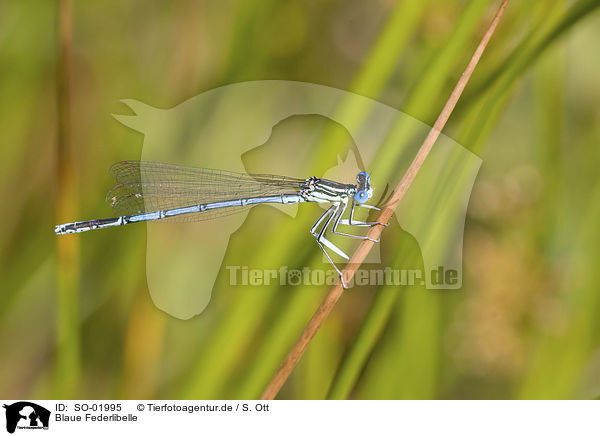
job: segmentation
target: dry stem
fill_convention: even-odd
[[[414,159],[379,216],[378,221],[382,223],[388,223],[397,207],[415,178],[450,116],[499,22],[508,1],[504,0],[485,34],[436,121]],[[318,330],[326,319],[343,293],[342,282],[338,280],[319,307],[298,339],[263,393],[260,399],[273,399],[282,387]],[[346,283],[351,281],[356,271],[365,259],[374,244],[371,240],[364,240],[354,253],[343,272]],[[368,233],[369,238],[378,240],[384,226],[373,226]]]

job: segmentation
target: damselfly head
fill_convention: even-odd
[[[362,171],[357,174],[357,190],[354,198],[357,204],[362,204],[368,201],[372,196],[373,190],[370,184],[370,175],[366,172]]]

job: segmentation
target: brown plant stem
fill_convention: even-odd
[[[56,222],[63,222],[77,215],[77,176],[73,162],[73,148],[71,130],[71,117],[72,113],[71,100],[72,75],[73,7],[72,0],[57,0],[57,74],[56,81],[57,103],[57,186],[55,202]],[[78,384],[80,361],[79,313],[78,306],[79,268],[80,252],[78,238],[55,238],[56,250],[57,302],[57,346],[54,378],[55,382],[54,390],[56,398],[70,398],[75,394]]]
[[[390,199],[381,212],[378,219],[380,223],[387,224],[413,181],[440,134],[450,116],[495,30],[509,0],[504,0],[450,96],[433,126],[408,169],[391,195]],[[261,396],[263,400],[273,399],[277,394],[289,376],[318,330],[329,315],[343,293],[344,289],[339,279],[323,301],[286,357]],[[343,271],[345,282],[349,284],[355,273],[367,256],[375,243],[370,240],[364,240],[354,253]],[[379,239],[384,226],[377,226],[371,228],[368,233],[368,237],[375,240]]]

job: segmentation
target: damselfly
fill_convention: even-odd
[[[145,221],[182,222],[200,221],[228,215],[243,211],[254,205],[267,203],[294,204],[308,202],[329,203],[330,207],[321,215],[310,230],[327,259],[344,280],[342,273],[329,254],[328,249],[349,261],[349,256],[325,237],[328,231],[338,235],[358,239],[367,239],[378,242],[366,236],[355,235],[338,231],[338,225],[365,227],[383,224],[376,221],[360,221],[353,218],[356,207],[379,210],[379,208],[366,204],[373,194],[369,173],[362,171],[357,174],[357,184],[346,184],[316,177],[302,179],[266,174],[248,174],[219,170],[141,161],[124,161],[113,165],[110,172],[118,182],[107,194],[106,200],[113,208],[118,217],[81,221],[57,225],[54,230],[57,235],[75,233]],[[348,218],[343,217],[349,206]]]

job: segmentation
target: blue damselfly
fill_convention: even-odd
[[[246,174],[227,171],[142,161],[124,161],[113,165],[110,171],[118,183],[107,194],[106,200],[118,216],[113,218],[96,219],[56,225],[55,233],[60,235],[148,221],[175,222],[187,222],[211,219],[244,211],[254,205],[267,203],[294,204],[308,202],[327,203],[331,205],[319,218],[310,230],[328,260],[344,280],[341,271],[328,253],[327,248],[348,261],[349,256],[325,237],[329,230],[334,234],[357,239],[371,239],[366,236],[354,235],[338,231],[338,225],[368,227],[383,223],[359,221],[353,218],[355,207],[379,210],[379,208],[365,204],[372,196],[369,173],[362,171],[357,174],[357,184],[346,184],[316,177],[303,179],[266,174]],[[348,219],[342,217],[349,207]]]

